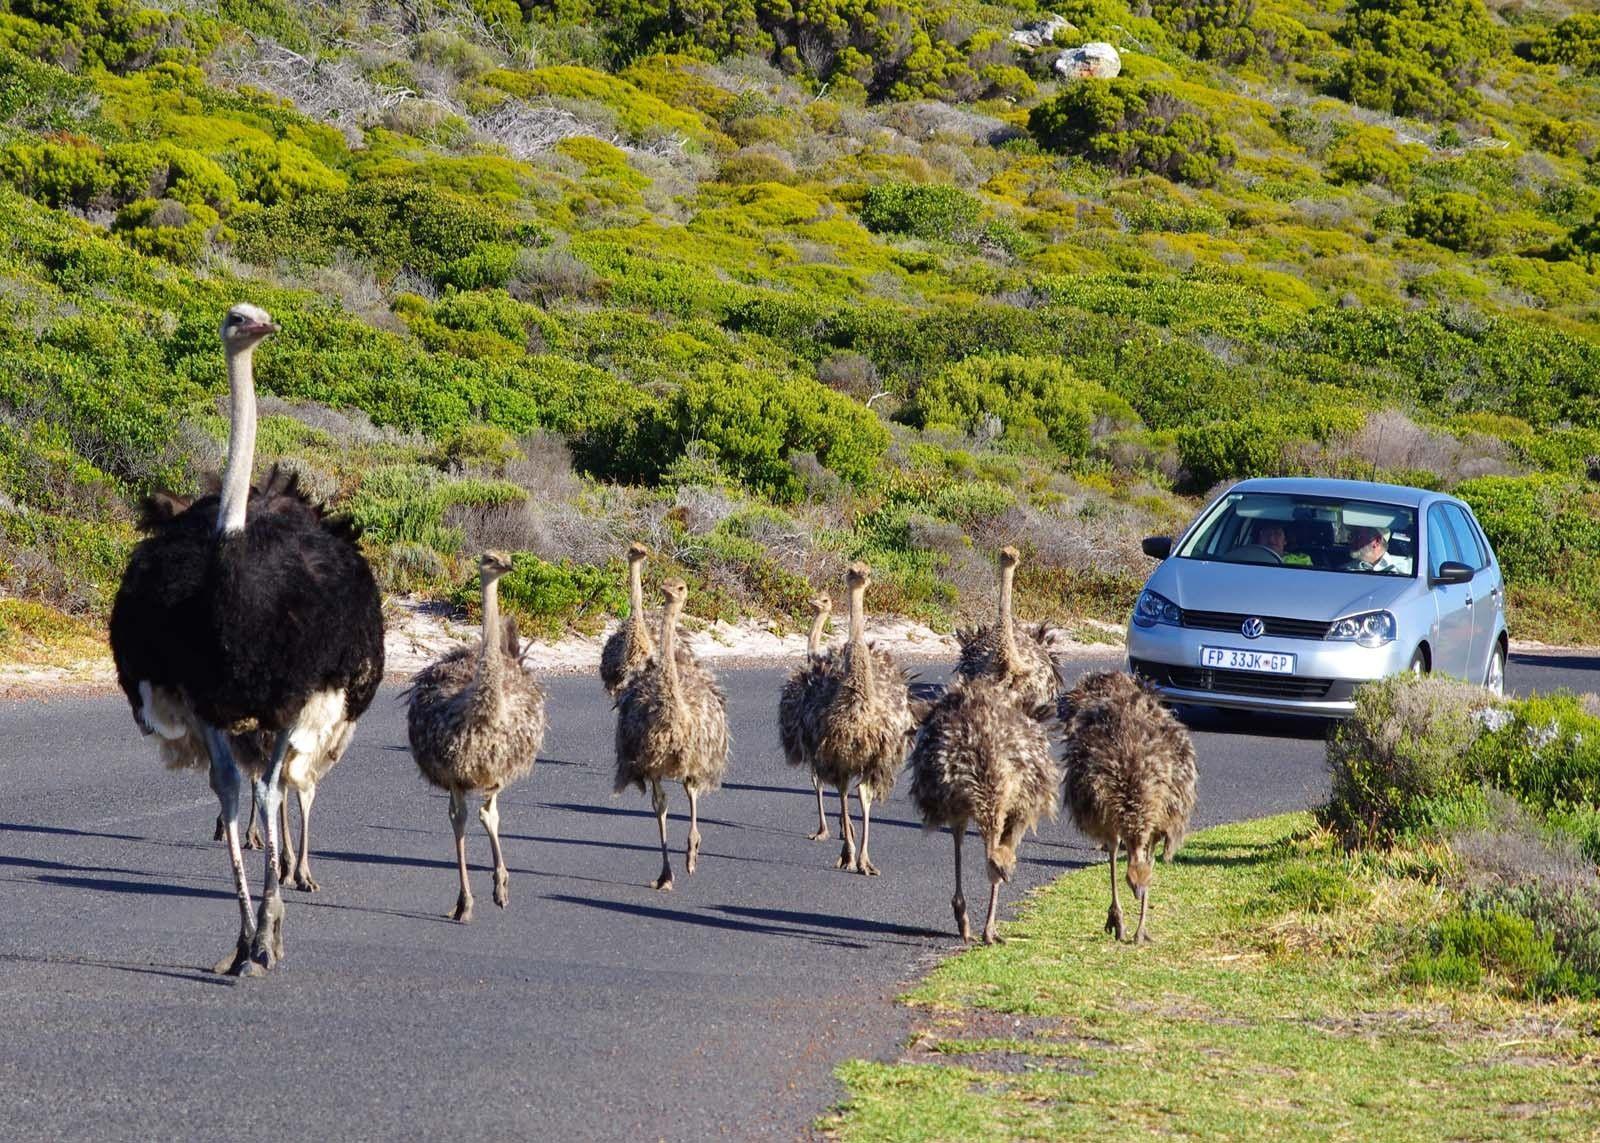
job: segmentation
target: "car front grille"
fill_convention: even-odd
[[[1255,615],[1264,625],[1263,635],[1300,639],[1321,640],[1325,638],[1331,625],[1327,622]],[[1252,617],[1248,614],[1184,609],[1181,613],[1183,626],[1188,628],[1239,633],[1243,622]]]
[[[1355,684],[1349,681],[1267,674],[1157,663],[1135,659],[1130,664],[1134,672],[1161,686],[1189,691],[1248,697],[1314,701],[1347,701],[1352,697]]]

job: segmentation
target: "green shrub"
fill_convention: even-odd
[[[1450,804],[1472,796],[1478,786],[1467,754],[1483,728],[1473,713],[1494,703],[1485,690],[1437,677],[1406,674],[1359,687],[1353,716],[1336,727],[1329,737],[1327,757],[1332,776],[1332,792],[1322,817],[1350,845],[1386,844],[1432,823]]]
[[[1600,718],[1585,711],[1579,700],[1570,694],[1537,695],[1511,705],[1511,718],[1503,727],[1478,739],[1470,753],[1470,765],[1477,776],[1516,798],[1520,803],[1542,812],[1565,806],[1600,806]]]
[[[1596,519],[1594,498],[1589,489],[1567,478],[1546,473],[1526,476],[1495,476],[1478,478],[1460,483],[1454,492],[1472,508],[1494,548],[1509,583],[1561,581],[1565,573],[1600,559],[1600,520]]]
[[[1409,235],[1455,251],[1484,255],[1491,253],[1496,243],[1498,229],[1494,209],[1473,196],[1452,192],[1444,192],[1415,198],[1409,203],[1406,218],[1406,230]]]
[[[1471,102],[1467,94],[1480,77],[1484,60],[1503,48],[1503,38],[1480,0],[1355,0],[1345,9],[1345,18],[1336,35],[1352,51],[1333,82],[1334,93],[1364,106],[1399,115],[1446,118],[1460,114]]]
[[[118,212],[112,227],[131,247],[141,253],[186,265],[196,261],[220,220],[216,212],[205,205],[186,205],[171,199],[143,199],[131,203]]]
[[[1505,909],[1486,912],[1465,912],[1445,918],[1430,934],[1430,949],[1404,964],[1400,974],[1406,982],[1456,988],[1477,986],[1486,971],[1494,971],[1506,977],[1518,989],[1533,995],[1546,994],[1558,971],[1558,960],[1550,937],[1540,937],[1530,920]]]
[[[1391,132],[1360,126],[1342,126],[1324,156],[1327,172],[1337,182],[1361,184],[1375,183],[1395,189],[1402,189],[1410,182],[1413,162],[1426,155],[1425,149],[1414,144],[1399,145]]]
[[[1237,157],[1233,142],[1212,127],[1196,110],[1157,85],[1123,77],[1075,82],[1053,100],[1036,106],[1029,114],[1028,129],[1044,148],[1083,155],[1122,174],[1143,170],[1179,181],[1210,186]]]
[[[1298,411],[1281,412],[1270,410],[1252,411],[1226,421],[1214,421],[1178,429],[1176,442],[1179,461],[1193,486],[1205,489],[1223,480],[1253,476],[1286,475],[1299,464],[1291,456],[1295,446],[1309,441],[1326,442],[1336,435],[1355,432],[1365,420],[1365,412],[1353,404],[1311,400]]]
[[[512,554],[513,570],[499,581],[499,596],[503,611],[520,619],[525,633],[553,639],[570,626],[590,631],[598,629],[608,616],[625,610],[628,602],[619,568],[575,564],[565,560],[553,564],[523,551]],[[475,573],[458,586],[451,600],[457,605],[474,611],[482,598],[479,578]]]
[[[1290,865],[1267,885],[1263,893],[1247,902],[1246,912],[1267,915],[1291,912],[1329,914],[1361,905],[1370,897],[1370,893],[1341,867],[1330,867],[1325,859],[1319,862],[1305,861]]]
[[[861,222],[874,232],[901,233],[924,239],[967,243],[977,237],[980,212],[979,203],[974,197],[956,187],[943,184],[918,184],[897,182],[880,184],[869,188],[860,208]]]
[[[1150,7],[1150,14],[1169,34],[1176,45],[1192,56],[1230,65],[1263,61],[1268,50],[1254,24],[1256,8],[1255,0],[1156,0]]]
[[[989,432],[988,421],[993,418],[1006,438],[1017,443],[1050,444],[1068,457],[1081,458],[1087,454],[1096,398],[1104,395],[1099,386],[1080,380],[1070,366],[1056,359],[1011,355],[999,357],[969,357],[919,382],[902,416],[918,428],[943,426],[980,436]]]
[[[1519,54],[1539,63],[1562,64],[1584,74],[1595,74],[1600,71],[1600,16],[1593,13],[1577,13],[1563,19],[1552,27],[1540,29],[1527,41],[1519,45]]]

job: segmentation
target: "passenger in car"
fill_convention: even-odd
[[[1347,540],[1350,559],[1343,567],[1348,571],[1399,572],[1399,567],[1388,558],[1387,551],[1388,536],[1383,530],[1368,526],[1356,526],[1349,529]]]

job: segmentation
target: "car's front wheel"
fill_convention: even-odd
[[[1505,647],[1497,644],[1491,656],[1485,675],[1484,686],[1496,697],[1503,697],[1505,692],[1505,678],[1506,656]]]
[[[1414,653],[1407,670],[1414,675],[1424,675],[1429,673],[1429,667],[1426,655],[1423,649],[1419,646]]]

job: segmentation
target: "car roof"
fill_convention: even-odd
[[[1434,491],[1385,483],[1329,478],[1297,477],[1250,478],[1230,487],[1228,491],[1276,493],[1361,499],[1416,508],[1438,500],[1455,501],[1453,497]]]

